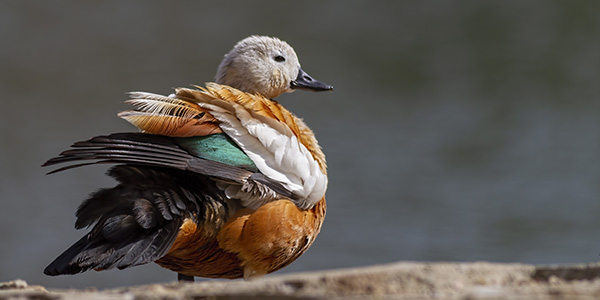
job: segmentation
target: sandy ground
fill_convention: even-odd
[[[88,289],[80,290],[63,290],[47,289],[41,286],[29,286],[23,279],[0,283],[0,299],[35,299],[39,300],[78,299],[247,299],[266,299],[270,300],[289,299],[471,299],[600,299],[600,264],[541,266],[518,264],[505,264],[478,262],[472,263],[437,263],[400,262],[391,264],[365,267],[283,275],[248,281],[205,281],[197,283],[168,283],[103,290]]]

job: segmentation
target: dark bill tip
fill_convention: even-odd
[[[314,79],[306,73],[300,68],[297,78],[291,82],[291,88],[296,89],[301,89],[315,91],[326,91],[333,90],[333,86],[319,81]]]

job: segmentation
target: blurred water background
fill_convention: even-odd
[[[39,165],[74,142],[100,134],[136,130],[115,115],[124,108],[125,92],[136,90],[170,94],[171,88],[211,81],[222,56],[239,40],[254,33],[280,37],[294,46],[307,73],[336,87],[333,93],[296,92],[277,99],[312,126],[328,157],[330,179],[327,216],[321,235],[306,254],[279,273],[357,266],[398,261],[486,261],[542,264],[592,262],[600,260],[600,1],[446,1],[237,1],[35,1],[5,0],[0,3],[0,282],[18,278],[52,287],[109,287],[175,280],[175,274],[154,264],[121,271],[89,272],[76,276],[48,277],[42,274],[43,267],[86,232],[73,229],[75,209],[90,191],[115,184],[103,174],[108,166],[93,166],[48,176]]]

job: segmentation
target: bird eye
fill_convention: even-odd
[[[285,61],[285,57],[281,56],[282,55],[278,55],[274,57],[274,60],[278,62],[283,62]]]

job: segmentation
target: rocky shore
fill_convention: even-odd
[[[435,263],[400,262],[392,264],[355,268],[281,275],[248,281],[204,281],[196,283],[167,283],[102,290],[91,289],[77,290],[61,290],[29,285],[22,280],[0,283],[0,300],[11,299],[61,300],[66,299],[122,300],[145,299],[265,299],[272,300],[291,299],[487,299],[600,299],[600,264],[541,266],[477,262],[471,263]]]

